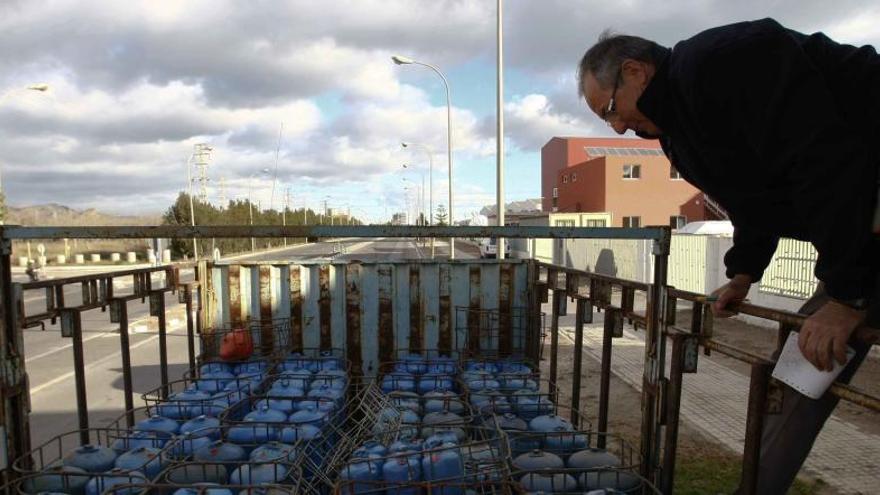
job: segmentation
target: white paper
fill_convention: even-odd
[[[798,345],[798,332],[791,332],[786,341],[772,374],[774,378],[786,384],[806,396],[813,399],[819,399],[835,380],[846,365],[842,365],[833,359],[834,367],[832,371],[821,371],[806,359],[801,352]],[[847,365],[856,353],[851,347],[847,348]]]

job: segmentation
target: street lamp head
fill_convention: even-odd
[[[44,83],[40,83],[38,84],[34,84],[27,87],[27,89],[37,91],[43,92],[48,91],[50,87],[48,84]]]
[[[395,64],[400,65],[411,64],[415,61],[407,57],[396,55],[392,55],[392,60]]]
[[[401,142],[401,146],[404,148],[407,148],[409,145],[409,143],[405,142]]]

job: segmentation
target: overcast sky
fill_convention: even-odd
[[[427,170],[426,153],[400,149],[400,141],[420,142],[434,151],[434,204],[447,202],[446,111],[442,81],[426,67],[394,65],[389,58],[396,53],[440,66],[452,88],[456,217],[461,218],[495,200],[495,0],[182,1],[0,0],[0,95],[10,92],[0,106],[0,165],[3,189],[15,206],[55,202],[78,208],[94,207],[112,213],[153,213],[163,211],[186,184],[186,164],[195,143],[209,143],[214,149],[210,170],[209,199],[218,202],[220,178],[225,178],[227,198],[246,198],[250,176],[254,174],[253,196],[268,208],[271,198],[271,178],[259,174],[264,167],[275,171],[279,131],[282,125],[274,205],[279,208],[289,187],[292,207],[316,207],[323,202],[375,221],[404,207],[404,186],[421,182],[420,173]],[[505,105],[508,201],[540,196],[540,147],[554,135],[606,136],[609,132],[576,98],[575,67],[580,56],[604,28],[647,37],[669,46],[704,29],[731,22],[773,16],[786,26],[806,32],[823,31],[842,43],[880,44],[880,6],[877,2],[808,0],[676,0],[656,1],[505,0]],[[52,86],[46,94],[20,89],[34,82]],[[416,170],[403,170],[402,163],[411,163]]]

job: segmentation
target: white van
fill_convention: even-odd
[[[479,244],[480,250],[480,258],[496,258],[497,254],[497,238],[482,238]],[[505,258],[509,258],[511,252],[510,243],[509,241],[505,243]]]

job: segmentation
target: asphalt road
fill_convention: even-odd
[[[36,447],[58,435],[76,430],[78,425],[71,339],[60,337],[60,325],[51,325],[47,320],[45,329],[33,328],[24,330],[26,369],[29,376],[31,395],[31,424],[32,446]],[[109,323],[109,313],[98,309],[82,313],[82,322],[90,427],[103,427],[124,414],[120,343],[117,324]],[[345,239],[295,246],[233,258],[242,261],[315,261],[324,260],[343,261],[358,260],[369,262],[397,259],[422,259],[431,257],[430,240],[420,241],[409,239],[386,238],[373,240]],[[140,395],[157,387],[160,381],[157,319],[149,316],[149,302],[134,300],[128,305],[131,356],[136,407],[144,405]],[[177,296],[169,293],[166,297],[169,380],[181,379],[187,365],[185,310],[177,301]],[[44,276],[56,278],[104,272],[110,269],[127,269],[127,267],[68,267],[46,269]],[[46,308],[42,291],[28,291],[25,295],[25,314],[37,314]],[[456,242],[456,258],[478,258],[478,248],[471,244]],[[66,288],[65,299],[68,305],[81,302],[80,285],[72,284]],[[115,294],[131,293],[132,279],[125,277],[114,283]],[[449,243],[437,240],[435,244],[435,258],[448,258]],[[15,282],[24,282],[26,278],[22,270],[17,270],[14,277]],[[72,446],[76,440],[71,434],[63,447]]]

